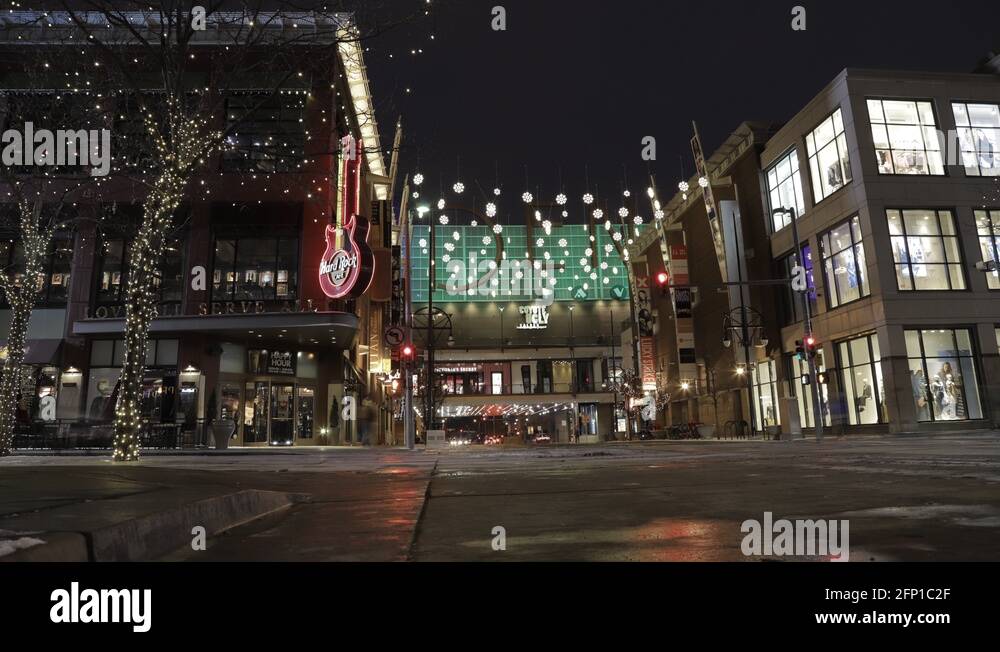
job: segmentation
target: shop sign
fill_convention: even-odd
[[[356,148],[355,155],[346,157],[343,189],[345,212],[342,229],[329,224],[325,230],[326,248],[320,261],[319,276],[321,288],[326,296],[332,299],[362,296],[370,286],[374,275],[374,254],[367,243],[370,227],[369,221],[359,213],[362,142],[353,140],[344,147]]]
[[[522,330],[539,330],[546,329],[549,321],[549,314],[546,306],[539,306],[533,305],[531,306],[523,306],[519,307],[519,312],[522,317],[522,322],[518,324],[517,329]]]
[[[297,357],[296,353],[288,351],[272,351],[255,349],[248,351],[248,373],[255,375],[296,376],[296,365]]]
[[[656,371],[655,343],[653,337],[639,337],[640,351],[640,366],[642,385],[644,391],[656,390],[657,386]]]

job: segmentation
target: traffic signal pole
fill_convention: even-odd
[[[806,288],[802,295],[804,310],[804,343],[812,341],[813,345],[808,345],[806,350],[808,370],[810,377],[813,397],[815,429],[817,443],[824,440],[825,408],[819,383],[815,360],[815,340],[813,336],[811,311],[809,297],[808,276],[806,272]],[[806,270],[802,247],[797,228],[797,210],[793,207],[777,209],[781,211],[791,214],[792,235],[795,245],[797,264]]]

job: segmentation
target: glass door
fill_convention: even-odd
[[[246,386],[246,401],[244,409],[244,443],[263,443],[268,441],[268,428],[269,406],[268,396],[269,386],[268,382],[248,382]]]
[[[298,391],[298,437],[304,439],[311,439],[313,435],[314,411],[314,389],[307,387],[300,387]]]
[[[294,438],[294,384],[271,384],[271,421],[270,444],[286,446],[292,445]]]

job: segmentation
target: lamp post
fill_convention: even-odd
[[[817,377],[815,361],[811,354],[807,354],[807,362],[811,383],[813,398],[813,405],[816,406],[815,429],[817,441],[822,441],[824,437],[825,407]],[[782,207],[772,210],[772,216],[779,214],[787,214],[791,215],[792,236],[795,244],[794,248],[797,265],[802,267],[805,274],[805,261],[797,227],[797,210],[793,207]],[[807,276],[806,288],[802,295],[804,311],[804,340],[813,337],[811,309],[809,299],[808,277]]]
[[[503,321],[503,315],[505,308],[504,306],[499,306],[500,320],[500,350],[502,354],[504,350],[504,344]]]

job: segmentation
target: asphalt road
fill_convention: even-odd
[[[139,491],[216,490],[248,488],[309,494],[309,500],[211,539],[206,551],[179,550],[166,560],[213,561],[276,560],[341,561],[755,561],[741,553],[741,524],[748,519],[779,518],[849,521],[850,560],[1000,560],[1000,434],[930,438],[876,438],[789,442],[672,442],[495,449],[477,447],[439,452],[346,449],[306,450],[260,454],[149,456],[137,465],[115,465],[99,457],[17,457],[0,460],[0,523],[26,512],[44,520],[47,510],[72,510],[80,500],[114,502],[118,496]],[[505,532],[505,549],[496,550],[498,528]],[[822,559],[816,556],[780,559]]]

